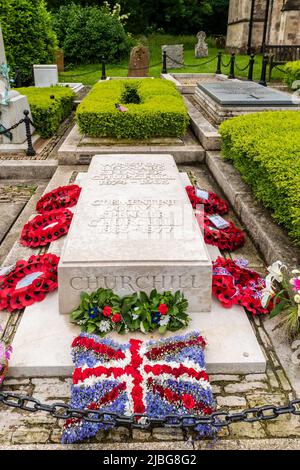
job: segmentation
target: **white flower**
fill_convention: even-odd
[[[162,315],[159,323],[160,326],[167,326],[169,322],[170,318],[170,316],[168,315],[164,315],[163,317]]]
[[[99,325],[99,328],[101,332],[106,332],[110,330],[111,329],[110,322],[106,320],[102,320]]]
[[[298,294],[297,293],[294,297],[294,301],[298,304],[300,304],[300,295]]]
[[[261,304],[263,308],[266,308],[268,304],[270,299],[274,294],[275,292],[271,289],[273,288],[265,288],[262,292]]]
[[[291,272],[293,275],[300,274],[300,271],[296,269],[292,270]]]
[[[139,315],[135,314],[132,314],[132,319],[135,320],[139,318]]]
[[[287,267],[280,261],[277,261],[272,264],[272,265],[268,267],[268,270],[270,274],[272,279],[274,279],[278,282],[282,282],[283,278],[282,270]]]

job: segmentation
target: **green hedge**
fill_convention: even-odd
[[[255,195],[266,207],[270,208],[275,219],[286,228],[297,244],[300,245],[300,111],[283,111],[281,112],[264,112],[237,117],[222,123],[220,130],[222,138],[222,152],[225,159],[231,161],[243,178],[252,188]]]
[[[300,80],[300,61],[293,61],[286,64],[285,63],[284,70],[287,72],[284,76],[284,82],[290,87],[288,88],[292,88],[293,83],[298,80]]]
[[[54,87],[38,88],[33,87],[19,88],[16,90],[22,94],[27,96],[32,114],[34,124],[38,134],[39,134],[44,138],[48,138],[55,134],[60,124],[71,112],[73,106],[73,102],[75,94],[70,88],[61,86],[52,86]]]
[[[96,84],[88,95],[79,106],[77,110],[77,120],[81,133],[94,137],[112,137],[120,139],[148,139],[152,137],[160,137],[183,136],[186,132],[190,120],[182,97],[172,82],[160,79],[150,79],[130,80],[112,80]],[[138,92],[141,99],[141,104],[126,104],[127,112],[123,113],[114,108],[116,103],[121,103],[121,96],[124,90],[125,83],[133,83],[140,82]]]

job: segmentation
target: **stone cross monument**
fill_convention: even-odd
[[[197,35],[197,39],[198,41],[195,47],[195,57],[198,58],[207,57],[208,55],[208,46],[205,40],[206,38],[206,33],[202,31],[199,31]]]
[[[30,110],[29,104],[27,98],[16,91],[10,90],[9,71],[7,64],[1,25],[0,26],[0,128],[1,124],[5,129],[8,129],[19,121],[24,117],[23,110]],[[12,141],[5,135],[0,135],[0,144],[21,144],[25,142],[26,138],[25,125],[22,124],[12,131]]]

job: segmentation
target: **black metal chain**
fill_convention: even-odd
[[[287,74],[287,71],[283,69],[282,69],[279,67],[277,66],[272,67],[274,68],[280,72],[286,74]]]
[[[228,68],[229,67],[231,63],[231,58],[228,63],[229,64],[225,64],[222,59],[221,63],[224,68]]]
[[[242,72],[248,69],[250,65],[250,61],[245,67],[242,68],[241,69],[235,61],[235,66],[238,71],[241,72]]]
[[[208,64],[212,62],[217,59],[218,56],[216,56],[212,58],[207,61],[196,64],[186,64],[178,61],[167,55],[166,57],[171,61],[176,64],[181,65],[179,66],[190,67],[197,67],[199,68],[200,66]]]
[[[13,125],[9,128],[8,129],[0,130],[0,135],[7,133],[13,130],[18,127],[18,126],[24,122],[25,122],[25,119],[24,118],[22,119],[17,123]],[[29,122],[33,125],[31,121]]]
[[[234,423],[241,422],[251,423],[275,419],[284,414],[290,414],[300,416],[300,399],[296,399],[285,405],[280,406],[270,405],[246,409],[240,412],[232,413],[225,411],[221,411],[213,412],[210,416],[184,415],[179,416],[172,414],[157,418],[151,417],[146,414],[134,414],[127,416],[108,411],[81,409],[72,408],[70,405],[63,403],[54,403],[50,405],[44,404],[38,400],[30,396],[17,395],[9,392],[0,391],[0,404],[17,409],[35,413],[41,411],[49,413],[52,417],[65,420],[71,418],[93,423],[102,423],[109,426],[147,429],[151,429],[159,427],[182,428],[195,428],[200,425],[209,425],[217,428],[226,427]]]

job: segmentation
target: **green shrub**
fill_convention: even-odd
[[[73,102],[75,94],[69,87],[54,86],[53,87],[41,88],[30,87],[26,88],[18,88],[18,92],[27,96],[32,114],[33,121],[38,134],[39,134],[44,138],[48,138],[55,134],[60,124],[71,112],[73,106]]]
[[[294,82],[298,80],[300,80],[300,59],[299,61],[287,62],[289,63],[285,64],[284,69],[287,72],[284,76],[284,82],[290,87],[288,88],[292,88]],[[298,87],[299,89],[299,84]]]
[[[139,104],[141,103],[141,99],[139,93],[140,82],[138,81],[130,82],[132,81],[128,81],[124,83],[124,85],[123,90],[121,96],[121,102],[127,104]]]
[[[88,95],[79,106],[77,110],[77,119],[80,130],[83,134],[95,137],[114,137],[120,139],[147,139],[152,137],[183,136],[186,132],[189,121],[188,114],[182,97],[172,82],[160,79],[143,79],[141,80],[112,80],[96,84]],[[116,103],[122,103],[121,98],[124,87],[130,81],[130,86],[134,86],[136,82],[140,83],[138,90],[141,102],[140,104],[126,104],[128,111],[123,113],[114,108]]]
[[[65,59],[70,63],[76,64],[99,63],[103,55],[106,60],[111,62],[125,57],[129,52],[132,42],[131,38],[126,34],[117,10],[111,12],[108,6],[88,6],[84,7],[74,3],[69,4],[71,5],[62,6],[54,16],[54,27],[57,33],[60,47],[64,50]]]
[[[8,65],[10,66],[13,76],[18,68],[20,72],[20,79],[24,85],[29,84],[32,79],[32,68],[33,64],[48,63],[52,63],[54,56],[54,52],[57,45],[56,37],[52,27],[52,20],[50,15],[46,9],[44,0],[0,0],[0,21],[2,26]]]
[[[234,118],[221,124],[220,131],[222,138],[222,152],[225,159],[231,161],[247,183],[251,186],[254,193],[261,202],[272,211],[275,219],[286,228],[298,245],[300,245],[300,119],[300,111],[283,111],[279,112],[263,112]]]

